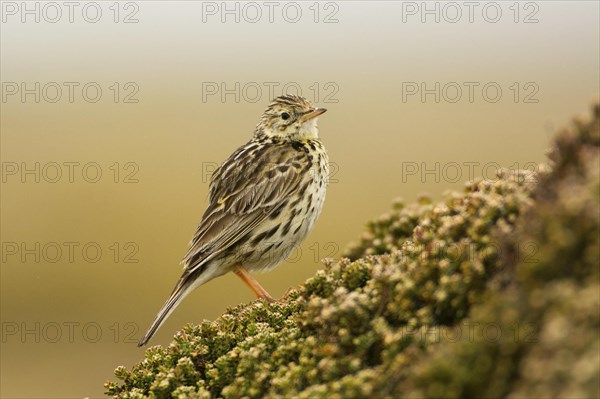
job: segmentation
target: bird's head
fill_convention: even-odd
[[[275,98],[269,105],[264,112],[256,128],[256,134],[263,134],[269,136],[280,136],[296,138],[308,137],[317,138],[318,136],[317,117],[325,112],[326,108],[316,108],[306,99],[300,96],[288,95]]]

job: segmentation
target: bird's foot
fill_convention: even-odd
[[[274,298],[267,293],[266,292],[262,295],[258,296],[258,299],[261,299],[268,303],[274,303],[278,301],[274,299]]]
[[[261,299],[268,303],[272,304],[273,303],[281,303],[286,302],[289,298],[290,293],[294,291],[296,289],[293,287],[289,287],[286,291],[282,297],[278,299],[274,299],[273,297],[266,293],[264,295],[258,296],[258,299]]]
[[[295,292],[295,288],[293,287],[289,287],[284,294],[278,301],[279,302],[284,302],[288,300],[289,298],[289,296],[294,290]]]

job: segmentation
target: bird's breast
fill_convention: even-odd
[[[324,152],[313,153],[311,159],[312,164],[309,172],[303,174],[302,178],[296,190],[290,195],[277,215],[259,226],[255,234],[265,237],[263,242],[257,244],[253,251],[253,259],[247,259],[244,263],[250,270],[259,271],[267,271],[272,269],[288,257],[299,251],[299,247],[314,226],[323,206],[329,177],[329,168],[327,156]]]

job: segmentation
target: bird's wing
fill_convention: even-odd
[[[246,241],[245,236],[270,215],[288,202],[290,193],[300,185],[303,175],[311,166],[304,151],[283,143],[266,146],[247,145],[239,149],[213,173],[210,186],[209,205],[190,244],[190,248],[183,260],[187,273],[193,273],[197,267],[227,249]]]

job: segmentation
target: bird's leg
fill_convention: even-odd
[[[295,290],[295,287],[289,287],[286,291],[283,296],[280,300],[281,302],[282,300],[287,298],[291,292]]]
[[[273,298],[259,283],[240,263],[234,267],[233,271],[254,293],[257,297],[265,300],[268,302],[276,302]]]

